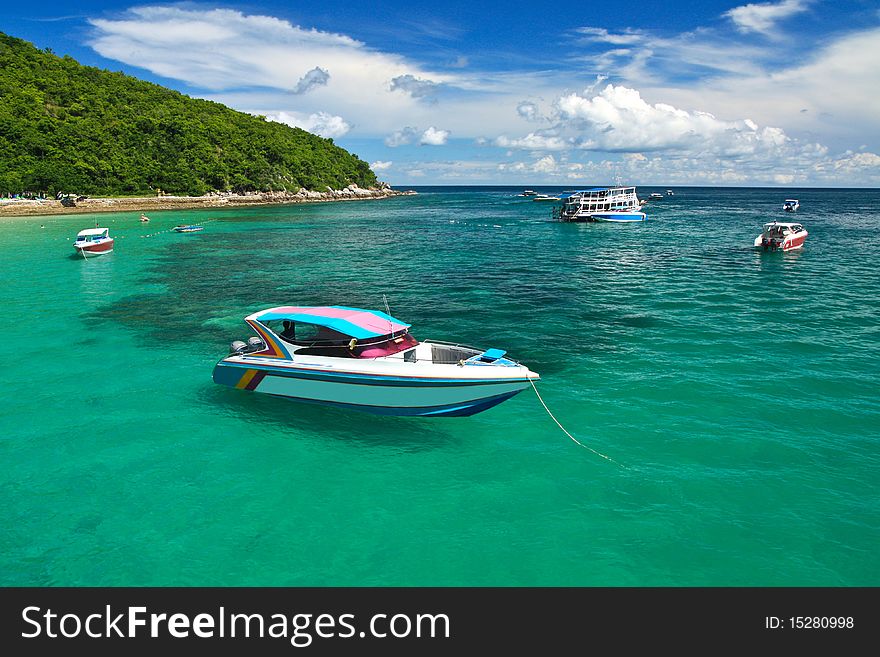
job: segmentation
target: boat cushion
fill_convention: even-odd
[[[480,356],[481,360],[490,362],[502,358],[506,353],[506,351],[494,348],[492,348],[483,352]]]

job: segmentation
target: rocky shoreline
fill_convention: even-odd
[[[323,192],[301,189],[297,192],[253,192],[241,194],[225,193],[215,193],[197,197],[164,195],[153,197],[127,198],[86,198],[76,202],[73,206],[65,205],[59,200],[0,199],[0,217],[11,216],[31,216],[107,212],[199,209],[309,202],[320,202],[379,199],[416,194],[413,190],[397,191],[387,186],[365,189],[353,184],[341,190],[328,190]]]

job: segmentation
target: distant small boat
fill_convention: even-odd
[[[650,198],[655,199],[661,199],[665,197],[661,194],[657,192],[655,192],[650,194]]]
[[[527,189],[518,195],[519,196],[528,197],[535,196],[539,193],[529,189]]]
[[[787,251],[802,248],[808,233],[800,223],[786,223],[773,221],[764,225],[762,233],[754,241],[754,248],[761,248],[766,251]]]
[[[675,195],[674,194],[673,190],[669,189],[666,190],[666,195],[669,196]]]
[[[176,232],[183,233],[187,233],[198,232],[203,230],[203,226],[199,225],[178,225],[172,229]]]
[[[534,201],[558,201],[562,199],[558,196],[554,196],[545,194],[537,194],[531,199]]]
[[[783,208],[785,211],[792,212],[799,210],[799,200],[795,199],[786,199],[783,204]]]
[[[114,239],[109,236],[109,228],[96,228],[81,230],[77,235],[73,245],[74,249],[85,258],[93,257],[112,252],[114,247]]]
[[[148,222],[151,220],[145,214],[141,214],[140,217],[140,221],[143,222]]]

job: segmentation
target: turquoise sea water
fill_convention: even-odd
[[[419,195],[378,201],[155,213],[145,225],[135,213],[0,219],[0,334],[5,346],[0,415],[0,585],[358,586],[365,585],[782,586],[880,586],[880,386],[880,259],[880,190],[677,188],[675,196],[647,204],[648,221],[639,225],[563,224],[549,221],[550,206],[515,196],[519,188],[421,188]],[[336,304],[381,309],[385,293],[393,315],[413,324],[413,335],[504,349],[542,375],[538,390],[557,418],[578,440],[611,460],[575,444],[555,425],[531,390],[471,418],[392,418],[292,402],[214,385],[210,374],[231,340],[249,337],[243,316],[268,306]],[[786,197],[798,197],[809,236],[802,251],[768,254],[750,248],[764,221],[793,219],[780,208]],[[117,238],[115,253],[86,261],[72,256],[72,237],[96,219]],[[202,233],[176,234],[167,230],[180,223],[204,223]]]

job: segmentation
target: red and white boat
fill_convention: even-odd
[[[764,224],[762,233],[755,239],[754,246],[766,251],[770,250],[775,251],[779,250],[786,251],[802,248],[808,233],[801,224],[797,223],[774,222]]]
[[[79,232],[73,245],[74,249],[84,257],[92,257],[101,255],[112,252],[114,247],[114,239],[109,236],[109,228],[97,228],[86,229]]]

